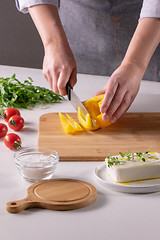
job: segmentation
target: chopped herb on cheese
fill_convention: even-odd
[[[110,157],[109,153],[108,156],[106,159],[107,160],[108,158],[108,167],[110,167],[114,165],[119,165],[126,164],[127,161],[139,161],[146,162],[146,159],[151,159],[158,160],[158,158],[157,157],[152,155],[153,154],[149,152],[150,150],[150,149],[144,153],[140,152],[134,153],[130,153],[130,149],[129,152],[127,154],[120,152],[119,151],[119,156],[116,156]]]

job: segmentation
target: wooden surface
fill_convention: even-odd
[[[60,160],[65,161],[104,161],[105,157],[110,153],[110,155],[117,155],[120,151],[126,153],[130,150],[132,152],[143,152],[147,150],[152,146],[152,151],[160,152],[160,113],[128,113],[123,116],[119,121],[113,124],[106,128],[101,129],[94,131],[87,131],[83,133],[75,135],[70,135],[65,133],[63,129],[59,118],[58,113],[48,113],[40,117],[39,126],[38,147],[47,147],[55,150],[59,152],[60,156]],[[68,114],[76,120],[77,118],[77,113],[70,113]]]
[[[47,180],[41,181],[31,185],[28,190],[28,196],[24,199],[17,201],[7,203],[6,208],[8,212],[13,213],[17,213],[22,211],[25,209],[35,207],[44,208],[54,210],[69,210],[81,208],[87,206],[96,200],[97,194],[97,192],[94,186],[86,182],[74,179],[50,179],[52,180]]]

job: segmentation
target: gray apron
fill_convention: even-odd
[[[119,66],[124,56],[130,41],[137,25],[143,0],[61,0],[59,12],[63,26],[77,63],[78,72],[83,73],[101,75],[111,75],[114,70]],[[158,53],[159,47],[153,57],[143,79],[160,81],[160,67],[159,63],[160,57]]]

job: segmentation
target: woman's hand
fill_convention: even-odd
[[[50,88],[56,93],[58,93],[62,95],[66,95],[66,85],[69,80],[72,87],[76,84],[77,80],[77,72],[76,63],[72,52],[67,42],[62,43],[64,44],[55,44],[50,43],[50,44],[45,46],[45,54],[43,64],[43,73],[46,79],[49,83],[50,84]]]
[[[29,8],[29,12],[34,22],[42,40],[44,48],[45,54],[43,64],[43,73],[46,79],[49,83],[51,88],[54,92],[62,95],[66,95],[66,84],[69,80],[72,87],[76,84],[77,78],[76,79],[77,73],[76,63],[72,52],[70,48],[69,44],[59,17],[58,10],[55,6],[47,4],[39,4]]]
[[[160,18],[144,18],[139,21],[138,25],[130,43],[125,56],[120,67],[116,69],[103,89],[96,94],[100,94],[105,93],[104,99],[101,107],[101,111],[103,114],[103,119],[105,122],[108,118],[113,122],[117,121],[127,110],[130,106],[135,98],[138,92],[141,80],[147,67],[150,60],[156,48],[160,41]]]
[[[138,92],[140,85],[141,80],[144,72],[140,69],[134,64],[129,64],[125,65],[121,65],[118,69],[115,70],[109,79],[109,80],[101,91],[97,92],[97,96],[99,94],[105,94],[103,102],[101,107],[101,111],[103,114],[103,121],[107,121],[109,118],[111,122],[115,122],[116,121],[125,113],[132,103],[136,96]]]

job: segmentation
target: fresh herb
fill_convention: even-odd
[[[151,147],[149,150],[144,153],[140,152],[134,153],[130,153],[130,148],[129,151],[127,154],[120,152],[119,153],[120,156],[118,157],[110,157],[109,153],[107,158],[108,160],[108,167],[111,167],[112,165],[125,164],[127,160],[128,161],[141,161],[145,162],[147,158],[152,159],[158,160],[159,159],[154,156],[153,156],[149,153],[151,149]]]
[[[151,146],[148,151],[145,152],[145,154],[149,154],[147,153],[150,152],[152,148]]]
[[[110,159],[112,160],[108,160],[108,167],[112,167],[110,166],[114,165],[120,164],[120,161],[118,160],[114,160]]]
[[[0,78],[0,107],[7,107],[24,108],[28,109],[35,106],[38,102],[38,104],[51,103],[57,103],[63,100],[64,99],[61,95],[57,94],[50,90],[42,87],[32,85],[33,81],[30,77],[22,83],[18,80],[16,78],[15,74],[10,78]]]
[[[121,152],[119,152],[120,155],[123,159],[125,156],[125,154]]]
[[[140,157],[141,158],[143,154],[142,152],[137,152],[139,153],[136,153],[138,157]],[[148,152],[147,151],[147,153],[148,153]]]

